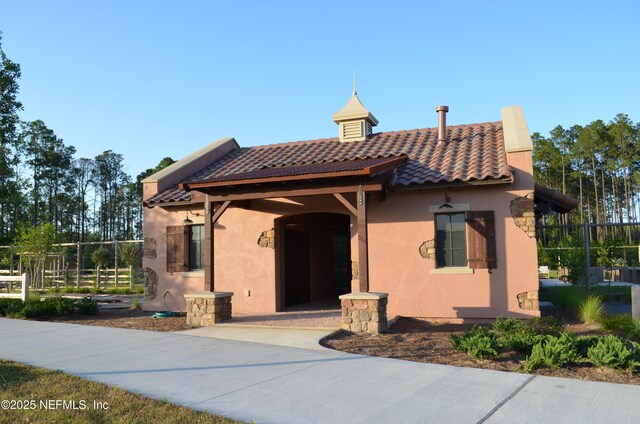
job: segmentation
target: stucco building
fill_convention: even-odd
[[[524,318],[538,316],[538,284],[535,227],[536,203],[563,213],[576,205],[574,200],[533,183],[532,144],[522,109],[517,106],[503,108],[501,121],[478,124],[446,126],[447,106],[437,106],[438,127],[375,134],[376,118],[361,103],[355,91],[345,107],[332,117],[338,125],[339,137],[243,148],[232,138],[219,140],[144,180],[145,309],[187,311],[192,325],[208,325],[229,317],[231,303],[235,312],[275,312],[294,305],[342,301],[343,327],[356,331],[381,331],[386,325],[386,318],[401,315],[454,321],[512,316]]]

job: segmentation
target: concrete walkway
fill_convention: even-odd
[[[202,327],[173,333],[178,334],[203,337],[259,343],[282,346],[316,350],[328,350],[319,344],[319,340],[337,331],[336,329],[298,328],[292,328],[227,324],[222,324],[209,327]]]
[[[355,355],[327,350],[311,350],[176,334],[66,324],[0,319],[0,358],[63,371],[88,379],[116,386],[154,398],[243,420],[259,423],[368,423],[373,422],[432,423],[538,423],[613,422],[617,424],[638,422],[640,418],[640,387],[554,378],[467,368],[461,368]]]

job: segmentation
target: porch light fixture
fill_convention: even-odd
[[[293,228],[298,226],[298,223],[297,223],[290,217],[284,225],[285,227],[289,228]]]
[[[440,204],[439,209],[453,209],[454,207],[449,203],[451,200],[451,199],[445,192],[445,201],[441,206]]]
[[[185,219],[182,220],[182,224],[185,225],[189,225],[193,224],[193,222],[189,217],[189,213],[190,213],[187,209]],[[191,213],[192,216],[200,216],[200,214],[198,213]]]

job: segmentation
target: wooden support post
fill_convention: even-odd
[[[77,271],[76,278],[76,289],[80,289],[81,273],[81,249],[82,245],[78,241],[77,244],[77,256],[76,273]]]
[[[368,267],[368,245],[367,222],[367,194],[363,189],[362,185],[360,185],[357,195],[357,219],[358,241],[359,271],[359,292],[369,292]]]
[[[204,280],[205,284],[204,291],[215,292],[214,265],[214,225],[226,210],[230,204],[230,201],[226,201],[214,212],[212,203],[207,194],[204,204],[205,209],[204,228],[204,267],[205,275]]]
[[[134,285],[133,269],[133,265],[129,265],[129,287],[131,292],[133,293]]]
[[[214,292],[214,277],[213,273],[214,259],[214,239],[212,217],[212,205],[209,196],[205,196],[204,209],[205,214],[204,219],[204,292]]]
[[[114,276],[115,282],[115,288],[118,288],[119,279],[118,258],[118,241],[114,239],[114,258],[115,272]]]

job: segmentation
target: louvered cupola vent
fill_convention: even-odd
[[[331,118],[339,125],[339,136],[340,142],[361,141],[365,140],[368,136],[372,134],[372,128],[378,124],[377,120],[362,104],[359,99],[355,90],[354,91],[352,97],[342,109]]]

